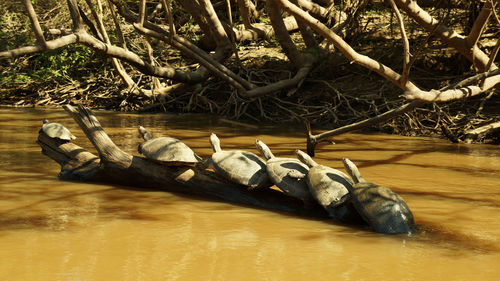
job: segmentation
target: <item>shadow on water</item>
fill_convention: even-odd
[[[440,169],[464,173],[464,172],[478,176],[485,175],[492,176],[500,178],[500,174],[494,169],[467,167],[459,167],[447,165],[443,163],[435,164],[401,163],[397,163],[415,156],[437,152],[429,148],[410,151],[406,149],[380,148],[376,148],[377,151],[382,151],[391,152],[400,151],[402,152],[384,159],[370,160],[355,159],[360,163],[356,165],[360,168],[364,168],[387,164],[398,166],[403,166],[425,168]],[[333,149],[323,150],[317,153],[318,156],[322,152],[327,152],[324,154],[335,154],[339,155],[338,158],[332,158],[320,157],[316,156],[316,158],[331,161],[334,159],[341,161],[343,151],[352,153],[353,152],[360,152],[364,151],[371,152],[375,150],[373,148],[353,149],[352,148],[346,149]],[[443,152],[441,149],[439,152]]]
[[[415,195],[421,198],[424,196],[428,197],[432,197],[433,199],[437,199],[454,200],[468,202],[481,205],[495,207],[500,207],[500,202],[491,197],[491,199],[483,198],[481,199],[468,197],[464,195],[465,196],[461,196],[451,193],[439,193],[435,192],[415,191],[411,191],[406,190],[402,191],[398,191],[399,194],[410,195]],[[496,193],[490,192],[489,195],[500,195],[500,193]]]
[[[99,221],[128,220],[156,221],[168,224],[171,214],[149,214],[148,209],[152,206],[162,206],[168,209],[168,206],[180,201],[184,204],[196,206],[197,201],[222,202],[181,194],[170,195],[166,197],[161,195],[164,191],[133,188],[122,186],[111,186],[105,189],[83,192],[62,193],[62,195],[36,201],[30,204],[6,210],[0,213],[0,236],[5,235],[10,231],[21,230],[53,231],[57,232],[80,227],[85,228],[87,224],[82,225],[73,222],[80,217],[96,216]],[[457,252],[457,256],[464,251],[472,251],[483,254],[500,252],[499,246],[495,243],[453,229],[449,229],[430,221],[418,221],[419,231],[411,235],[385,235],[375,233],[364,225],[348,224],[341,224],[330,220],[317,218],[305,218],[279,211],[271,211],[286,217],[311,220],[327,224],[346,227],[336,231],[345,235],[351,235],[355,240],[357,236],[380,236],[385,239],[405,240],[410,245],[426,247],[436,247]],[[204,211],[215,212],[225,212],[247,207],[243,205],[224,203],[225,204],[204,205]],[[98,206],[90,206],[77,198],[90,195],[98,198]],[[317,235],[309,233],[305,233],[298,238],[305,240],[321,239],[324,235]],[[71,206],[61,207],[48,207],[43,205],[70,201]],[[21,197],[26,196],[25,192],[19,191],[17,195]],[[43,208],[48,210],[42,212]]]
[[[470,234],[463,233],[456,229],[447,228],[439,224],[429,221],[418,220],[418,231],[410,235],[404,234],[384,234],[376,233],[367,226],[363,225],[355,224],[350,225],[346,224],[341,224],[328,220],[321,220],[317,219],[317,221],[346,227],[344,228],[332,230],[332,235],[339,235],[352,237],[354,239],[364,237],[371,237],[379,239],[399,241],[404,241],[409,246],[425,248],[438,248],[449,251],[448,255],[453,256],[463,255],[465,253],[475,252],[481,254],[489,254],[500,253],[500,247],[496,241],[482,239]],[[325,238],[323,234],[313,233],[305,233],[299,237],[304,240],[312,240]]]
[[[466,251],[471,251],[484,254],[500,253],[500,247],[497,242],[479,238],[476,236],[469,234],[463,233],[456,229],[446,228],[441,225],[435,223],[435,222],[419,220],[419,232],[409,237],[409,241],[427,245],[434,247],[439,247],[444,249],[451,250],[450,255],[462,255]]]
[[[22,201],[26,198],[37,196],[51,197],[38,200],[28,204],[0,211],[0,233],[12,230],[27,230],[31,229],[42,230],[62,230],[60,224],[71,226],[71,222],[90,215],[95,216],[100,220],[112,220],[119,219],[153,221],[165,221],[167,218],[148,214],[148,207],[155,206],[166,206],[170,205],[169,197],[161,196],[155,196],[156,193],[166,194],[161,191],[113,185],[108,185],[110,188],[82,192],[78,191],[57,191],[51,190],[49,195],[47,189],[35,190],[31,189],[23,190],[9,190],[8,195],[5,191],[0,194],[0,198],[7,198],[11,201]],[[95,198],[97,202],[93,204],[89,204],[85,197]],[[64,216],[64,220],[55,218]]]

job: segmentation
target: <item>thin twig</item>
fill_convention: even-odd
[[[403,18],[399,10],[394,1],[395,0],[389,0],[391,6],[394,11],[399,24],[401,34],[403,43],[404,50],[403,53],[403,69],[402,74],[400,80],[401,85],[403,88],[408,79],[409,75],[410,57],[411,57],[410,50],[409,42],[405,30]]]
[[[36,13],[31,2],[31,0],[23,0],[23,3],[27,11],[29,19],[30,19],[33,31],[35,35],[37,44],[43,46],[45,46],[45,38],[37,17]]]
[[[466,41],[472,55],[472,62],[474,66],[476,65],[475,60],[476,51],[473,50],[477,48],[477,44],[488,22],[489,17],[492,13],[492,10],[494,6],[491,1],[487,1],[483,6],[470,31],[466,38]],[[487,71],[489,68],[484,69]]]
[[[236,61],[240,67],[240,68],[244,68],[239,56],[235,40],[235,36],[233,31],[232,33],[233,25],[232,14],[231,9],[231,5],[230,0],[226,0],[226,5],[228,16],[229,24],[230,28],[228,32],[230,36],[231,46],[233,52],[235,56]]]
[[[123,49],[127,50],[127,46],[125,42],[125,38],[123,33],[122,30],[120,23],[118,19],[113,5],[111,5],[110,0],[107,0],[108,6],[111,13],[116,30],[117,34],[117,38],[120,44]]]
[[[142,24],[143,26],[145,21],[146,15],[146,0],[140,0],[139,7],[139,14],[137,23],[142,26]]]
[[[170,0],[162,0],[162,2],[167,18],[169,25],[169,34],[170,32],[169,40],[170,44],[172,44],[173,38],[176,34],[176,30],[174,25],[172,13],[170,6]]]

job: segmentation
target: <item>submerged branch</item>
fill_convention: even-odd
[[[418,100],[403,105],[397,108],[388,111],[382,114],[354,123],[332,130],[316,135],[311,134],[309,124],[308,126],[307,143],[308,155],[314,156],[315,152],[314,151],[317,144],[322,140],[330,137],[365,128],[388,120],[405,113],[425,104],[427,102]]]

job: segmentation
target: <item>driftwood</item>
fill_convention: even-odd
[[[37,142],[41,147],[44,154],[61,165],[60,179],[80,181],[98,182],[143,188],[155,189],[191,195],[212,200],[218,200],[260,208],[273,210],[307,217],[324,218],[328,217],[323,208],[318,205],[309,206],[305,208],[302,201],[285,195],[281,192],[273,189],[249,190],[246,187],[231,183],[216,175],[213,171],[197,167],[185,166],[167,166],[149,160],[143,157],[131,155],[121,150],[108,136],[93,113],[89,110],[81,106],[75,108],[69,105],[62,106],[76,121],[98,152],[98,156],[73,143],[51,138],[46,135],[40,130]]]
[[[465,142],[467,143],[471,143],[475,140],[489,133],[491,133],[500,130],[500,121],[496,122],[485,125],[475,129],[469,130],[465,132]]]

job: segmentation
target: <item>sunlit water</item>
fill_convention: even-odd
[[[349,134],[335,138],[336,144],[323,146],[317,150],[316,162],[342,169],[341,158],[348,157],[356,163],[367,180],[393,188],[406,200],[422,230],[413,237],[384,235],[323,220],[313,220],[275,212],[193,198],[164,192],[146,191],[127,187],[58,181],[59,165],[41,153],[35,141],[43,117],[64,124],[79,138],[74,142],[94,152],[90,143],[63,110],[0,109],[0,280],[500,280],[500,151],[498,146],[449,144],[445,141],[427,138],[408,138],[386,135]],[[140,139],[136,129],[137,124],[145,125],[157,136],[167,134],[182,139],[203,157],[210,154],[208,138],[210,132],[216,132],[221,139],[223,149],[244,149],[257,152],[253,144],[256,138],[264,140],[278,156],[292,156],[295,148],[305,149],[302,127],[282,126],[242,126],[208,116],[150,115],[124,114],[96,112],[106,131],[123,150],[135,154]]]

